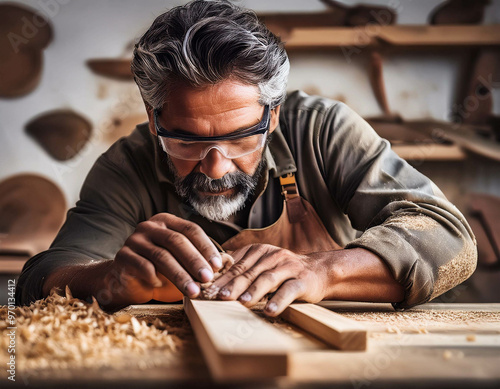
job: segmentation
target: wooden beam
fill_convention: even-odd
[[[366,34],[362,29],[358,29],[347,27],[343,27],[339,28],[299,28],[293,29],[289,36],[284,43],[287,50],[296,49],[319,48],[333,48],[348,47],[352,46],[356,47],[360,46],[361,47],[369,46],[377,43],[375,39],[371,36]]]
[[[367,47],[389,48],[394,47],[404,48],[415,47],[452,47],[487,46],[500,46],[500,25],[441,26],[413,25],[377,26],[366,27],[294,28],[285,40],[285,46],[287,50],[300,49],[330,49],[351,47],[361,49]]]
[[[434,143],[423,143],[421,144],[397,144],[391,146],[392,150],[402,158],[409,161],[453,161],[464,160],[467,156],[460,146],[452,145],[445,145]]]
[[[281,315],[281,317],[324,341],[324,342],[341,350],[358,351],[366,350],[367,344],[367,331],[363,325],[353,320],[346,318],[339,314],[333,312],[314,304],[291,304]]]
[[[184,309],[189,319],[212,376],[218,381],[263,378],[273,378],[287,375],[288,355],[296,345],[290,337],[257,315],[237,301],[211,301],[193,300],[184,297]]]
[[[405,46],[485,46],[493,45],[497,47],[500,43],[500,25],[460,25],[424,26],[414,26],[410,25],[402,26],[385,26],[380,28],[380,32],[377,37],[390,45]]]

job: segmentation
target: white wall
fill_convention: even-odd
[[[16,0],[49,16],[55,30],[55,38],[44,54],[45,65],[40,85],[33,93],[21,98],[8,100],[0,98],[0,179],[20,172],[34,172],[47,176],[61,186],[70,205],[74,204],[85,176],[95,160],[110,145],[105,140],[106,123],[115,115],[135,115],[143,111],[135,84],[108,80],[93,74],[84,64],[88,58],[124,56],[124,47],[146,30],[155,16],[172,6],[182,4],[187,1],[163,0],[134,1],[130,0],[46,0],[24,1]],[[462,55],[398,54],[385,59],[384,72],[389,103],[392,109],[406,118],[432,117],[445,120],[450,108]],[[329,54],[293,54],[289,89],[315,90],[326,96],[342,98],[362,115],[376,115],[380,113],[367,79],[363,55],[358,55],[349,63],[340,52]],[[24,125],[33,117],[45,111],[60,108],[70,108],[84,115],[93,123],[94,131],[91,140],[79,156],[65,163],[56,162],[23,132]],[[425,24],[429,11],[441,0],[410,0],[374,1],[364,0],[364,3],[380,4],[384,3],[396,5],[400,24]],[[248,0],[237,2],[258,11],[301,10],[321,10],[326,7],[317,0]],[[485,23],[500,23],[500,1],[493,0],[487,11]],[[495,112],[500,113],[500,96],[497,89]]]

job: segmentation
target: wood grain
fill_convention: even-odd
[[[316,305],[312,304],[292,304],[281,315],[284,319],[314,335],[329,344],[341,350],[358,351],[366,350],[367,344],[367,331],[363,325],[355,321]]]
[[[213,377],[218,381],[248,379],[254,379],[257,373],[259,378],[273,378],[287,375],[288,355],[295,347],[295,342],[279,330],[236,301],[209,301],[193,300],[184,297],[184,309],[188,317],[207,364]]]

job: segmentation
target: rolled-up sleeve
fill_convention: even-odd
[[[337,103],[325,111],[319,136],[321,157],[326,182],[332,195],[349,218],[353,227],[362,232],[361,236],[348,244],[346,248],[360,247],[372,251],[384,261],[395,278],[405,288],[405,299],[393,305],[398,309],[404,309],[429,301],[467,279],[475,270],[477,258],[476,242],[468,223],[458,209],[450,203],[436,185],[393,152],[388,141],[380,138],[366,121],[344,104]]]

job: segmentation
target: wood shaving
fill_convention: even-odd
[[[222,269],[218,272],[214,272],[214,277],[212,281],[206,283],[202,283],[200,286],[201,291],[200,295],[200,299],[207,300],[215,300],[220,290],[221,289],[217,287],[212,283],[219,278],[229,270],[234,263],[232,256],[226,253],[221,253],[221,257],[223,265]]]
[[[467,341],[470,342],[475,342],[476,340],[476,335],[472,334],[470,336],[469,334],[466,338]]]
[[[443,355],[443,359],[446,360],[456,359],[460,359],[464,358],[465,354],[464,355],[463,351],[457,350],[459,351],[444,350]]]
[[[171,327],[156,317],[150,324],[145,320],[139,320],[126,313],[109,314],[103,311],[95,299],[90,304],[72,297],[68,287],[64,297],[54,291],[46,298],[35,302],[28,306],[15,308],[16,322],[16,367],[19,371],[36,369],[95,368],[105,367],[112,368],[138,367],[139,369],[168,363],[183,346],[182,340],[176,335],[170,333]],[[2,364],[8,357],[7,314],[8,310],[7,306],[0,306],[0,313],[0,360]],[[153,351],[160,351],[160,355],[165,356],[161,361],[148,359],[148,355]]]

